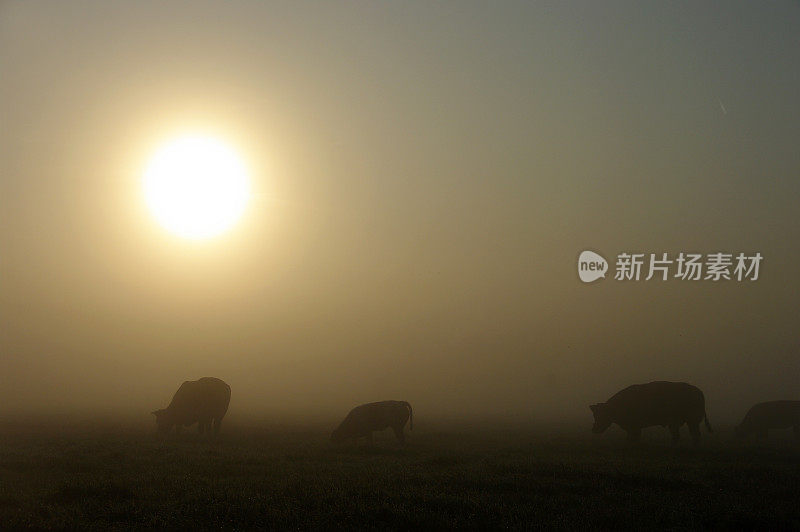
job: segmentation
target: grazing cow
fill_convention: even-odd
[[[221,422],[227,411],[230,399],[231,389],[224,381],[211,377],[205,377],[195,381],[187,381],[183,383],[174,395],[170,404],[167,408],[152,412],[156,417],[158,431],[163,434],[168,433],[174,426],[178,432],[181,426],[189,426],[197,422],[199,434],[211,432],[213,422],[213,433],[218,435]]]
[[[331,436],[331,441],[337,443],[352,438],[354,442],[361,437],[366,437],[369,443],[373,442],[372,432],[384,430],[391,427],[400,443],[405,444],[405,437],[403,431],[405,424],[410,420],[410,429],[413,430],[413,417],[411,405],[405,401],[383,401],[358,406],[352,409],[343,421],[333,432]]]
[[[629,441],[639,441],[642,428],[658,425],[669,428],[675,443],[679,440],[679,429],[685,422],[688,426],[691,436],[695,445],[699,443],[700,436],[699,423],[704,420],[708,431],[712,432],[705,410],[705,402],[703,392],[691,384],[660,381],[645,384],[633,385],[621,390],[604,403],[595,404],[590,406],[594,416],[594,425],[591,432],[598,434],[603,432],[614,422],[627,432]]]
[[[746,414],[742,422],[735,430],[737,437],[744,437],[754,434],[761,438],[766,438],[770,429],[780,429],[793,428],[794,436],[800,439],[800,401],[788,400],[781,400],[777,401],[763,402],[753,406]]]

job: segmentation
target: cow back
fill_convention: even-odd
[[[201,419],[221,419],[227,411],[230,399],[230,387],[220,379],[210,377],[206,377],[195,381],[186,381],[179,387],[167,409],[176,423],[192,423]]]
[[[657,381],[649,383],[633,385],[620,391],[607,401],[614,421],[623,427],[636,428],[658,425],[664,426],[689,422],[694,423],[702,420],[705,415],[705,403],[703,393],[697,388],[689,384],[663,381]]]

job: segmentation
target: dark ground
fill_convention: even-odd
[[[3,430],[0,434],[0,527],[73,528],[276,528],[325,529],[336,528],[563,528],[800,528],[800,447],[785,438],[765,444],[735,444],[726,434],[704,435],[704,443],[696,450],[685,441],[673,449],[665,431],[650,429],[645,444],[629,448],[620,432],[611,431],[597,440],[583,434],[551,436],[522,431],[415,428],[405,449],[397,446],[388,431],[377,436],[375,445],[333,447],[327,440],[327,430],[228,427],[217,442],[202,441],[194,431],[161,442],[145,429],[87,427],[73,430]]]

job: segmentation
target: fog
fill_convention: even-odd
[[[216,375],[233,388],[229,419],[316,421],[337,418],[357,403],[400,398],[414,405],[415,420],[460,420],[591,425],[590,403],[605,400],[626,385],[657,380],[687,381],[704,390],[711,423],[735,423],[753,402],[798,398],[798,176],[800,172],[800,9],[795,1],[761,4],[559,3],[305,3],[1,2],[0,6],[0,416],[142,416],[166,405],[182,381]],[[187,129],[214,132],[236,146],[247,162],[255,193],[244,217],[231,231],[210,241],[190,242],[167,234],[147,211],[139,188],[146,159],[161,142]],[[577,257],[585,248],[601,253],[613,267],[618,253],[762,253],[758,281],[616,281],[613,276],[587,285],[577,279]]]

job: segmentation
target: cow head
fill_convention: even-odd
[[[589,406],[594,416],[594,424],[592,428],[592,433],[599,434],[605,431],[613,422],[607,403],[597,403]]]
[[[330,438],[331,442],[336,443],[340,443],[346,439],[344,432],[341,427],[337,427],[332,433]]]
[[[169,411],[165,409],[162,409],[151,412],[156,418],[157,427],[160,434],[164,434],[168,433],[175,424]]]

